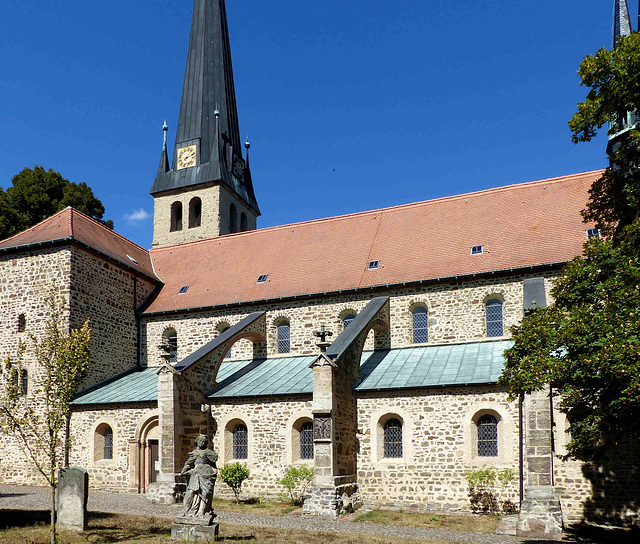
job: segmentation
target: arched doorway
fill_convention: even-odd
[[[155,482],[159,469],[159,441],[160,435],[158,421],[158,416],[154,415],[140,423],[136,431],[135,437],[130,443],[130,487],[140,493],[146,493],[149,484]]]

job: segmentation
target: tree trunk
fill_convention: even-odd
[[[56,494],[56,486],[51,484],[51,540],[51,544],[56,544],[56,506],[55,502]]]

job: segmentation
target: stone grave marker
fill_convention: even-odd
[[[87,471],[81,468],[75,467],[60,469],[57,498],[58,523],[64,527],[81,531],[86,530],[87,526],[88,477]]]

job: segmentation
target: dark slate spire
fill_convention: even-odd
[[[158,174],[151,190],[151,194],[211,182],[221,181],[242,198],[259,215],[259,210],[252,187],[249,191],[244,182],[245,163],[242,154],[231,59],[230,44],[224,0],[195,0],[182,96],[173,159],[173,169],[163,175]],[[183,148],[196,147],[194,161],[179,161]]]
[[[163,139],[163,148],[159,165],[158,170],[157,177],[166,174],[170,169],[167,150],[167,136],[168,126],[165,119],[162,129],[164,134]]]
[[[618,39],[622,36],[629,36],[632,30],[627,2],[626,0],[615,0],[614,13],[613,36],[613,47],[616,47]]]

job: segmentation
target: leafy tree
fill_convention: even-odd
[[[26,168],[12,178],[13,185],[5,191],[0,187],[0,240],[13,235],[34,225],[68,206],[72,207],[101,221],[105,210],[100,200],[95,197],[91,189],[84,183],[75,183],[63,178],[61,174],[52,170],[47,171],[41,166],[36,165],[33,169]],[[113,228],[113,221],[102,221],[108,228]]]
[[[567,448],[568,456],[587,461],[597,461],[614,445],[625,439],[637,439],[640,434],[640,134],[637,128],[632,124],[609,150],[611,165],[591,187],[589,203],[583,213],[585,220],[596,222],[605,237],[588,240],[582,254],[567,265],[553,287],[554,307],[536,309],[512,330],[515,345],[505,352],[506,364],[500,383],[507,386],[512,396],[539,390],[550,385],[553,392],[560,395],[559,409],[568,415],[571,437]],[[621,120],[630,112],[640,112],[640,36],[635,33],[618,41],[616,49],[609,51],[603,49],[583,60],[579,72],[583,85],[590,87],[586,100],[578,105],[578,111],[570,121],[574,142],[588,141],[609,121],[615,134],[621,129]]]
[[[247,465],[239,462],[233,462],[235,463],[225,464],[219,473],[221,480],[233,490],[237,504],[239,501],[239,497],[241,489],[242,483],[249,477],[250,473]]]
[[[291,504],[294,506],[298,506],[303,504],[306,491],[313,479],[314,474],[314,470],[311,468],[303,465],[299,467],[291,466],[287,468],[282,478],[278,480],[278,483],[286,489],[289,495]]]
[[[30,347],[20,343],[15,360],[7,356],[2,369],[2,385],[0,389],[0,429],[14,438],[35,468],[47,481],[51,489],[51,543],[56,543],[56,514],[55,493],[58,482],[58,471],[69,452],[70,442],[64,438],[67,421],[71,414],[70,405],[87,373],[90,355],[89,346],[90,332],[88,319],[81,328],[67,332],[62,316],[62,309],[51,294],[49,300],[49,315],[42,338],[30,337]],[[30,366],[31,378],[28,392],[24,396],[19,379],[20,370],[26,368],[24,363],[27,352],[36,365]]]

